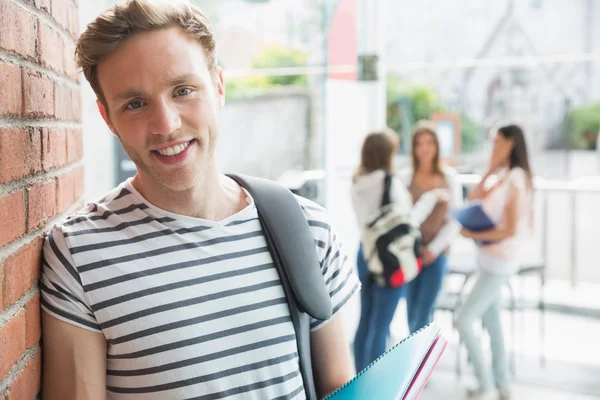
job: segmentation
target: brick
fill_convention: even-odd
[[[25,400],[34,399],[40,393],[41,387],[41,353],[39,349],[35,356],[27,363],[25,367],[18,375],[15,380],[10,386],[7,395],[7,400]]]
[[[78,37],[79,35],[79,26],[78,9],[77,5],[71,3],[69,7],[69,31],[74,38]]]
[[[0,311],[3,310],[4,310],[3,297],[4,297],[3,292],[3,266],[1,262],[0,265]]]
[[[28,224],[27,228],[28,232],[32,231],[42,226],[51,218],[56,215],[56,184],[54,180],[50,181],[37,183],[31,187],[27,189],[28,193]]]
[[[30,299],[26,307],[26,316],[25,314],[26,321],[25,340],[27,349],[31,348],[40,341],[41,335],[41,319],[40,296],[39,292],[31,299]]]
[[[57,184],[57,188],[56,192],[57,198],[57,209],[58,213],[64,212],[75,200],[74,192],[74,177],[72,173],[68,173],[63,175],[56,178]]]
[[[51,13],[55,20],[66,30],[69,28],[69,11],[70,13],[69,6],[70,0],[52,0]]]
[[[4,378],[13,365],[20,359],[25,350],[25,312],[21,310],[18,314],[2,326],[0,326],[0,381]]]
[[[73,173],[73,186],[74,192],[73,194],[75,199],[79,199],[81,198],[83,194],[84,184],[84,171],[83,167],[78,167],[80,168],[75,169]]]
[[[25,232],[26,225],[25,216],[24,192],[20,191],[5,195],[0,197],[0,221],[2,221],[2,229],[0,229],[0,247],[22,236]]]
[[[23,115],[37,117],[51,117],[54,113],[54,86],[52,80],[40,73],[30,70],[23,70],[23,88],[24,104]]]
[[[22,83],[22,79],[20,67],[8,64],[0,61],[0,116],[11,115],[21,115],[23,106]]]
[[[73,80],[77,80],[78,76],[78,72],[75,60],[75,54],[74,56],[75,48],[75,44],[65,44],[64,55],[64,62],[63,69],[66,75]]]
[[[58,32],[48,25],[41,21],[39,21],[38,35],[39,49],[39,56],[38,61],[43,65],[60,73],[63,69],[63,47],[64,49],[63,41]]]
[[[80,91],[79,88],[77,89],[72,89],[71,92],[71,104],[72,108],[71,113],[71,118],[72,120],[80,122],[82,120],[81,97]]]
[[[27,128],[0,129],[0,183],[4,183],[16,180],[31,174],[41,171],[41,154],[42,150],[41,143],[41,137],[38,131],[32,128],[26,129]]]
[[[71,89],[68,87],[60,85],[55,85],[54,91],[55,95],[54,105],[55,105],[54,115],[59,119],[64,120],[71,120],[72,108],[72,98]]]
[[[4,264],[4,306],[8,307],[13,304],[27,292],[32,287],[36,284],[39,279],[40,274],[41,256],[43,241],[41,237],[36,237],[33,241],[22,247],[16,252],[7,258]]]
[[[32,59],[36,59],[37,22],[37,18],[32,14],[13,3],[9,1],[2,1],[0,4],[0,49],[16,53],[27,58]]]
[[[71,129],[67,131],[67,163],[72,163],[81,159],[83,155],[82,152],[82,134],[80,130],[75,129]]]
[[[65,130],[64,128],[40,128],[42,141],[42,167],[45,172],[66,165],[67,159],[67,142]]]

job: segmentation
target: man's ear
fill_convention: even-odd
[[[223,107],[225,103],[225,94],[226,96],[224,83],[223,72],[222,70],[219,66],[217,69],[217,76],[216,85],[219,102],[220,107]]]
[[[96,102],[99,111],[103,119],[113,134],[113,135],[117,136],[116,130],[114,128],[111,123],[108,115],[108,111],[104,105],[101,101],[97,99]]]

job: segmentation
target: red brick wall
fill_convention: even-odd
[[[78,76],[73,58],[74,42],[78,32],[78,0],[0,0],[0,400],[33,400],[40,391],[41,356],[40,345],[40,297],[37,283],[40,273],[40,261],[43,232],[57,219],[78,207],[83,185],[80,93]]]

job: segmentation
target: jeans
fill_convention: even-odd
[[[501,291],[510,276],[495,274],[482,270],[465,302],[457,314],[455,324],[468,351],[480,389],[491,389],[495,387],[501,389],[509,389],[507,362],[501,319]],[[489,334],[492,353],[493,381],[489,370],[485,365],[480,342],[474,331],[474,322],[482,319],[483,325]]]
[[[425,266],[419,275],[406,285],[406,294],[408,325],[411,334],[424,327],[432,321],[436,301],[442,286],[443,280],[447,271],[447,255],[441,254],[432,264]]]
[[[358,373],[386,351],[386,341],[389,334],[389,328],[399,301],[405,293],[405,285],[398,288],[381,287],[370,280],[367,266],[361,245],[357,255],[357,266],[359,278],[362,284],[361,297],[361,309],[360,318],[353,345],[356,370]]]

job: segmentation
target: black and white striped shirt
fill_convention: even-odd
[[[107,369],[107,397],[113,399],[212,399],[227,398],[280,399],[305,398],[294,331],[285,295],[261,230],[256,209],[251,198],[248,207],[224,220],[213,222],[171,213],[151,205],[126,181],[99,202],[88,204],[85,209],[53,228],[45,239],[41,285],[43,309],[57,318],[86,329],[104,334],[108,342]],[[326,210],[305,199],[298,198],[314,234],[322,272],[336,313],[359,288],[358,280],[330,226]],[[327,321],[312,321],[311,329],[318,329]]]

